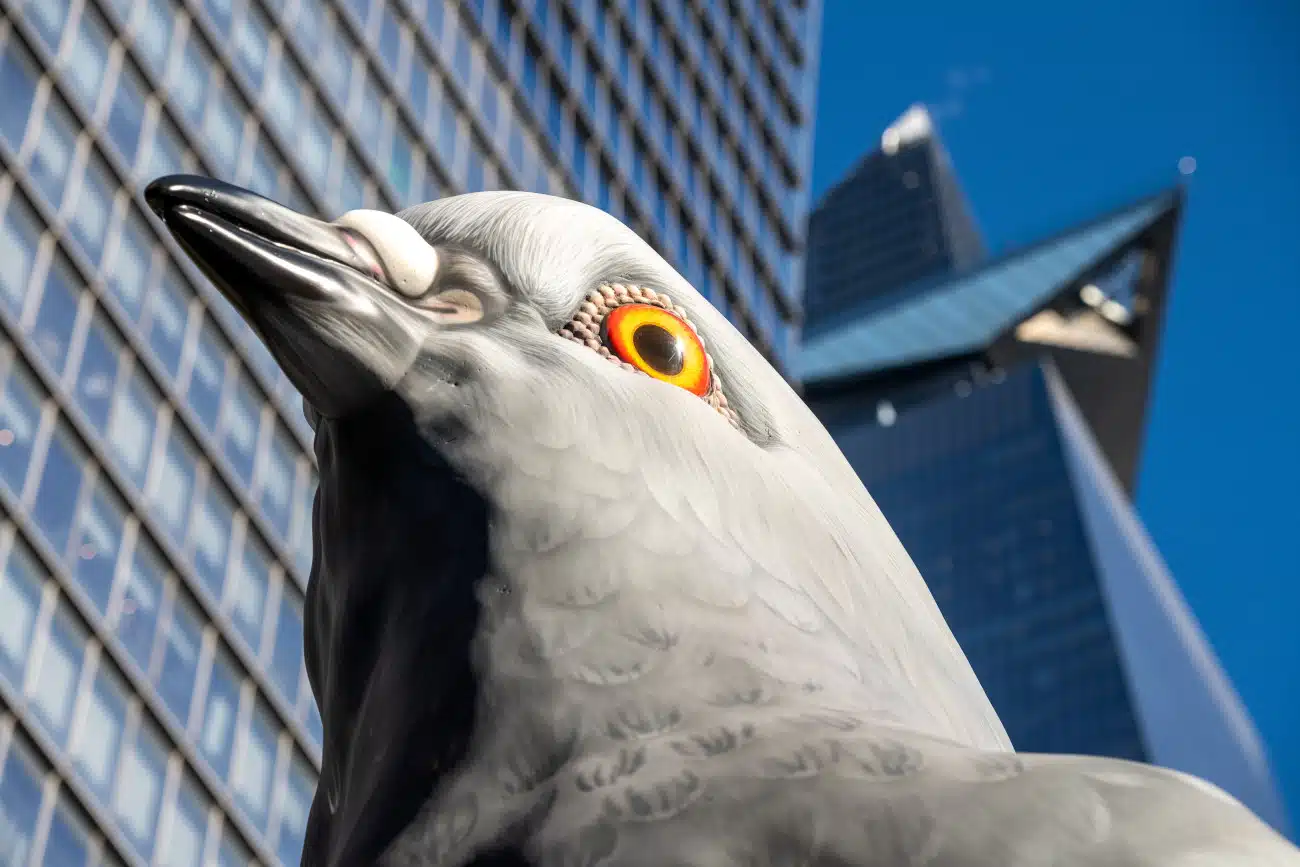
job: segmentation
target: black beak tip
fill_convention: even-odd
[[[248,191],[209,177],[185,174],[174,174],[156,178],[145,187],[144,196],[146,203],[156,216],[165,221],[170,211],[181,205],[188,205],[203,210],[221,210],[226,200],[235,201],[254,197]]]

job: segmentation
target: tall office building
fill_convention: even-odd
[[[1171,190],[976,268],[895,289],[860,316],[810,341],[799,365],[809,403],[831,431],[918,566],[1019,751],[1108,755],[1152,762],[1206,777],[1238,797],[1281,830],[1287,825],[1259,737],[1134,510],[1132,498],[1182,196]]]
[[[809,220],[804,334],[810,338],[836,325],[841,319],[890,290],[938,274],[972,267],[984,254],[984,244],[929,112],[921,105],[911,107],[883,132],[879,147],[869,153],[819,200]]]
[[[820,4],[815,0],[475,0],[460,5],[449,0],[0,0],[0,634],[0,864],[296,864],[320,758],[321,725],[302,671],[302,599],[309,568],[314,460],[296,396],[274,363],[143,206],[142,183],[161,174],[191,170],[235,181],[310,213],[331,216],[362,205],[387,209],[471,189],[522,188],[586,199],[636,227],[779,363],[788,358],[801,278],[797,231],[805,211]]]

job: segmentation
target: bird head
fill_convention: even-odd
[[[471,397],[514,395],[525,371],[622,396],[625,411],[686,401],[707,407],[716,422],[761,446],[786,445],[845,469],[837,449],[783,380],[724,317],[632,231],[602,211],[568,200],[525,193],[474,193],[420,205],[395,215],[371,210],[354,210],[331,222],[320,221],[233,185],[198,176],[168,176],[150,184],[145,198],[194,262],[258,333],[303,397],[309,420],[346,418],[385,394],[399,394],[423,417],[472,421]],[[511,422],[509,401],[494,402]]]

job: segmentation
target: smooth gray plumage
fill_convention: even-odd
[[[915,567],[828,434],[760,354],[657,254],[615,219],[579,203],[523,193],[477,193],[418,206],[397,216],[355,213],[325,225],[218,182],[180,176],[151,184],[149,200],[183,245],[256,328],[304,395],[321,470],[307,630],[307,664],[325,724],[324,768],[310,823],[303,865],[692,865],[1014,867],[1045,865],[1300,865],[1300,854],[1243,807],[1213,786],[1167,770],[1099,758],[1017,755]],[[708,399],[620,364],[587,326],[629,297],[639,299],[665,297],[695,328],[712,358],[716,392]]]

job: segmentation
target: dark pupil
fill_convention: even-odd
[[[680,339],[663,327],[655,324],[645,324],[638,327],[633,334],[633,345],[643,360],[656,371],[667,376],[676,376],[683,371],[685,362],[684,355],[684,348]]]

